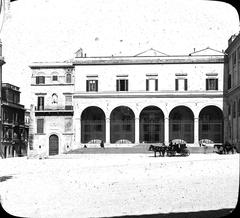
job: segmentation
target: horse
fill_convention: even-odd
[[[159,152],[159,156],[164,156],[165,154],[165,150],[166,150],[165,146],[160,146],[150,145],[148,150],[151,151],[155,152],[154,153],[155,158],[156,157],[156,153]]]
[[[232,153],[233,154],[234,154],[234,150],[236,150],[236,147],[228,142],[225,142],[223,145],[223,150],[224,154],[229,154],[230,150]]]

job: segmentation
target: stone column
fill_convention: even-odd
[[[139,117],[136,117],[135,120],[135,144],[139,144]]]
[[[76,117],[78,118],[75,118],[75,138],[74,142],[75,141],[74,145],[72,145],[74,149],[75,148],[76,148],[80,146],[81,144],[81,122],[80,117]]]
[[[109,145],[110,145],[110,118],[106,118],[106,144]]]
[[[169,143],[169,117],[165,117],[164,122],[164,141],[165,145],[168,145]]]
[[[199,146],[199,121],[198,117],[195,117],[194,120],[194,144],[195,146]]]

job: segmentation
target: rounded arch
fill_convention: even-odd
[[[135,141],[135,115],[132,109],[126,106],[118,106],[111,111],[110,118],[110,142],[113,143],[125,143],[129,142],[134,143]]]
[[[194,116],[193,112],[189,107],[183,106],[178,106],[174,108],[173,108],[170,113],[169,116],[169,138],[170,140],[177,139],[182,139],[186,141],[188,143],[193,143],[194,141]]]
[[[59,154],[59,138],[57,134],[51,134],[49,137],[49,155],[55,155]]]
[[[104,111],[100,108],[96,106],[92,106],[85,108],[81,114],[81,142],[84,143],[95,143],[99,141],[99,140],[103,140],[105,143],[105,130],[106,126],[105,115]]]
[[[140,135],[140,143],[157,143],[164,142],[164,116],[163,112],[159,107],[155,106],[146,106],[148,107],[143,108],[139,115]]]
[[[219,107],[212,105],[202,108],[199,114],[199,140],[204,139],[209,139],[216,143],[224,142],[223,141],[223,112]]]

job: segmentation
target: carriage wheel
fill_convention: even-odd
[[[188,150],[185,151],[185,156],[189,156],[190,155],[190,151]]]

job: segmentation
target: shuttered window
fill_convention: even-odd
[[[44,97],[43,96],[39,96],[38,98],[37,107],[38,110],[44,110]]]
[[[36,84],[45,84],[45,77],[43,76],[37,76],[36,79]]]
[[[178,79],[175,79],[175,90],[178,91]]]
[[[116,82],[116,87],[117,91],[128,91],[128,80],[126,79],[118,79]]]
[[[92,91],[98,91],[98,80],[86,80],[86,90],[87,92]]]
[[[44,133],[44,119],[37,119],[37,133]]]
[[[206,79],[206,90],[218,90],[218,79],[212,78],[214,79],[210,78],[212,79]]]

